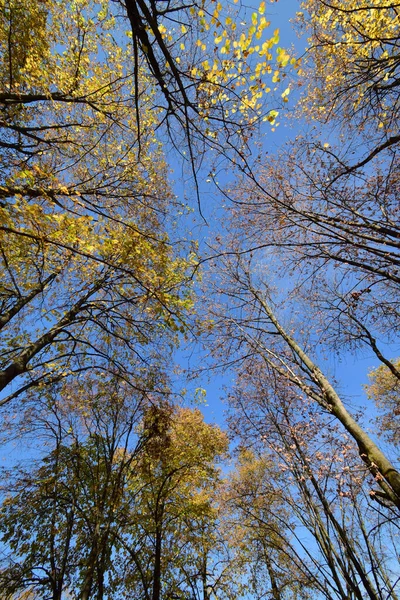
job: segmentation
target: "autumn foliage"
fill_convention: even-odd
[[[400,501],[399,434],[399,207],[400,5],[382,0],[306,0],[288,3],[300,41],[283,45],[277,21],[285,19],[286,0],[257,2],[248,7],[236,0],[67,0],[0,0],[0,440],[4,449],[0,501],[0,595],[2,599],[186,600],[385,600],[398,598],[398,537]],[[205,422],[200,405],[217,393],[223,373],[228,432]],[[277,150],[277,126],[287,124],[287,140]],[[363,380],[351,387],[345,367]],[[192,381],[208,372],[208,383]]]

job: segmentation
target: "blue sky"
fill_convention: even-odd
[[[201,208],[207,223],[200,217],[194,205],[194,211],[188,218],[188,226],[194,239],[198,240],[201,250],[207,256],[208,248],[221,226],[219,221],[224,215],[220,208],[223,198],[208,177],[209,165],[205,166],[199,177],[199,183],[201,194]],[[182,381],[177,384],[188,389],[187,398],[189,402],[195,388],[204,388],[206,392],[206,403],[202,407],[206,420],[224,425],[224,412],[226,408],[221,399],[224,394],[224,388],[228,388],[233,381],[233,374],[222,376],[217,370],[207,373],[191,382]],[[304,50],[305,40],[298,37],[291,22],[299,8],[299,0],[281,0],[277,2],[267,2],[265,16],[271,24],[266,31],[267,37],[277,28],[280,32],[280,46],[287,48],[294,46],[299,56]],[[285,119],[284,112],[279,119],[279,125],[273,132],[269,123],[263,123],[261,132],[263,147],[270,153],[276,152],[284,142],[297,135],[292,123]],[[173,161],[171,165],[175,192],[179,200],[188,202],[191,207],[194,203],[193,198],[193,186],[190,174],[184,173],[180,161]],[[204,355],[199,344],[183,344],[176,357],[179,364],[184,370],[199,370],[204,366]],[[244,22],[251,19],[251,14],[259,5],[259,1],[240,2]],[[232,183],[234,176],[228,165],[228,170],[222,169],[218,176],[218,184],[222,186]],[[287,104],[288,109],[293,108],[293,101]],[[276,108],[273,103],[270,108]]]

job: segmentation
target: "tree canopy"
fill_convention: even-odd
[[[228,0],[0,0],[0,433],[3,455],[0,506],[0,594],[3,599],[159,600],[397,600],[400,593],[398,543],[400,499],[399,416],[399,130],[400,5],[379,0],[258,1],[248,5]],[[217,407],[210,407],[219,425],[206,423],[202,407],[223,383],[227,412],[224,432]],[[283,44],[279,28],[290,16],[301,41]],[[210,381],[193,382],[206,371]]]

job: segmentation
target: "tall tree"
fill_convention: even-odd
[[[268,567],[274,598],[286,598],[288,593],[320,598],[357,599],[370,598],[374,600],[398,596],[397,561],[394,541],[398,530],[395,509],[377,504],[368,493],[368,469],[360,469],[356,446],[348,434],[341,432],[334,419],[316,407],[312,399],[298,393],[295,387],[269,370],[261,360],[254,356],[240,371],[240,378],[229,398],[232,407],[231,424],[246,448],[230,485],[229,501],[238,515],[237,525],[244,533],[244,543],[253,545],[255,556],[248,555],[253,564]],[[264,558],[262,551],[263,545],[270,549]],[[262,579],[255,577],[261,590]]]
[[[111,556],[115,552],[118,534],[126,518],[127,510],[126,487],[129,475],[138,459],[138,454],[146,440],[136,434],[144,406],[141,396],[133,396],[131,390],[115,381],[88,380],[78,385],[64,385],[61,390],[49,392],[39,415],[35,404],[36,413],[32,419],[31,427],[41,442],[53,449],[31,468],[22,470],[15,468],[6,480],[4,487],[5,498],[1,507],[1,530],[6,556],[0,577],[3,592],[11,594],[29,589],[54,600],[60,600],[68,592],[81,599],[95,597],[99,600],[107,596],[108,580],[113,570]]]
[[[385,453],[363,428],[347,408],[332,384],[328,376],[324,374],[313,357],[313,337],[307,338],[307,323],[297,321],[283,325],[283,320],[278,320],[277,309],[273,306],[268,287],[264,281],[259,279],[257,270],[252,259],[245,260],[240,256],[225,258],[222,287],[225,299],[229,299],[229,313],[226,317],[226,305],[215,305],[212,309],[214,316],[213,330],[216,335],[216,355],[219,361],[227,361],[228,364],[246,362],[248,357],[257,356],[275,373],[297,387],[299,392],[308,396],[325,411],[333,415],[351,436],[357,444],[361,458],[374,476],[378,485],[382,488],[382,494],[391,502],[400,508],[400,473]],[[304,340],[303,344],[297,341],[294,333],[297,328]]]
[[[199,583],[199,573],[192,568],[201,558],[203,536],[196,529],[199,523],[216,520],[212,494],[219,478],[216,460],[226,452],[227,440],[219,428],[205,424],[199,411],[172,408],[152,397],[132,393],[132,387],[102,378],[62,387],[57,393],[47,392],[46,406],[32,416],[31,428],[39,439],[53,449],[29,469],[15,468],[9,474],[3,487],[4,497],[0,510],[2,518],[0,527],[4,549],[0,579],[5,594],[32,592],[58,600],[66,594],[81,600],[131,596],[147,598],[169,597],[195,588]],[[214,546],[210,538],[208,551]]]
[[[287,485],[287,477],[285,484],[279,470],[273,463],[274,458],[266,456],[257,457],[249,447],[241,446],[235,470],[229,475],[223,500],[227,523],[231,531],[231,543],[241,556],[242,571],[247,574],[243,577],[246,592],[257,598],[269,597],[273,600],[281,600],[288,598],[312,598],[318,593],[318,580],[314,577],[311,569],[295,553],[293,509],[286,502],[280,486]],[[282,480],[279,485],[279,475]]]
[[[125,583],[134,595],[149,600],[178,597],[186,593],[192,596],[191,586],[196,587],[198,577],[188,580],[189,569],[195,555],[200,552],[202,533],[195,534],[199,523],[214,520],[213,493],[219,477],[215,462],[227,452],[227,438],[219,428],[205,424],[199,409],[192,410],[184,408],[174,409],[163,406],[151,408],[146,414],[143,425],[149,441],[145,447],[135,476],[131,479],[132,507],[131,520],[125,529],[122,542],[125,552],[123,562],[126,570],[123,575]]]
[[[3,404],[31,387],[51,382],[81,370],[96,368],[125,376],[157,350],[156,336],[164,349],[158,356],[167,355],[174,331],[183,326],[185,311],[190,305],[188,290],[181,291],[188,263],[183,257],[185,250],[172,246],[168,238],[166,212],[175,204],[166,182],[167,172],[162,150],[155,137],[157,111],[148,110],[154,94],[150,80],[140,70],[140,85],[132,96],[135,78],[130,61],[129,38],[124,34],[116,41],[112,33],[116,18],[111,3],[91,1],[31,3],[24,0],[3,0],[0,23],[1,132],[0,147],[2,162],[0,177],[0,264],[2,283],[0,294],[1,353],[0,382]],[[143,131],[139,137],[135,109],[142,113]]]
[[[230,343],[231,361],[258,354],[269,367],[337,418],[358,444],[360,456],[370,469],[388,499],[400,507],[400,476],[396,465],[359,424],[340,397],[331,378],[319,366],[327,354],[353,351],[368,346],[396,378],[400,378],[396,363],[390,360],[380,339],[395,339],[399,325],[398,285],[399,235],[397,212],[398,178],[398,139],[392,135],[397,107],[397,57],[399,16],[396,7],[379,2],[366,6],[359,1],[340,3],[317,0],[303,3],[303,23],[309,24],[310,46],[304,62],[303,81],[315,89],[300,102],[299,115],[322,120],[324,127],[310,129],[296,139],[276,158],[264,158],[259,169],[228,193],[235,203],[230,224],[231,241],[228,248],[219,248],[226,255],[219,266],[224,300],[230,307],[227,319],[222,316],[226,309],[214,310],[216,323],[223,324],[227,335],[219,346]],[[339,117],[341,124],[337,146],[328,138]],[[369,67],[379,63],[381,70],[377,79]],[[378,101],[371,91],[375,85],[378,89]],[[338,89],[333,82],[340,69]],[[390,88],[384,93],[384,81],[390,81]],[[348,159],[356,151],[354,164]]]

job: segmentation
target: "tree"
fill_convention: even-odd
[[[14,470],[4,484],[5,496],[1,508],[1,526],[2,540],[7,552],[0,578],[3,592],[11,594],[26,590],[57,600],[61,599],[67,591],[76,598],[106,598],[109,591],[109,578],[114,570],[111,558],[116,551],[118,535],[127,517],[128,504],[126,494],[127,482],[145,439],[136,434],[143,409],[143,398],[134,396],[117,381],[88,380],[78,385],[64,385],[61,390],[48,392],[41,413],[32,418],[32,426],[41,441],[52,448],[33,469]]]
[[[366,346],[396,374],[396,368],[386,355],[379,338],[393,338],[398,327],[398,242],[399,232],[397,218],[398,171],[395,150],[382,151],[374,163],[375,171],[341,172],[357,141],[347,144],[343,139],[342,150],[311,137],[298,138],[276,158],[270,158],[250,183],[242,182],[234,196],[237,206],[232,220],[238,249],[268,254],[291,283],[292,290],[313,314],[323,333],[324,343],[338,353],[347,348],[354,350]]]
[[[258,170],[225,194],[235,202],[230,225],[230,244],[217,250],[222,257],[219,266],[221,301],[225,306],[212,309],[217,335],[224,329],[224,335],[217,342],[217,356],[231,362],[245,360],[247,355],[258,355],[278,376],[282,376],[340,421],[358,444],[360,455],[393,503],[399,506],[400,480],[397,468],[358,424],[340,398],[330,378],[319,367],[320,361],[333,351],[340,356],[346,351],[354,352],[365,346],[372,349],[395,377],[400,378],[398,370],[382,348],[379,340],[383,336],[395,336],[399,326],[398,283],[398,230],[396,201],[398,185],[397,140],[389,140],[389,130],[366,121],[363,128],[357,120],[357,109],[328,113],[322,130],[311,130],[291,143],[291,148],[275,159],[265,159]],[[339,84],[344,91],[355,70],[365,66],[368,56],[373,62],[380,42],[390,44],[396,54],[396,44],[385,28],[391,29],[393,12],[398,25],[397,8],[375,3],[382,12],[357,2],[333,3],[318,0],[302,4],[311,11],[302,20],[311,23],[311,46],[305,64],[305,78],[316,75],[315,94],[300,112],[303,117],[317,113],[317,96],[320,82],[326,108],[336,102],[332,70],[340,69]],[[362,140],[372,151],[352,165],[346,158]],[[337,147],[325,141],[338,116],[343,120]],[[390,79],[395,61],[391,54],[390,59],[382,61],[382,78]],[[385,100],[389,116],[396,111],[394,82],[392,91]],[[351,102],[357,97],[362,104],[365,88],[358,80]],[[349,62],[353,52],[357,54],[354,69],[343,69],[342,57]],[[362,44],[362,38],[369,39],[375,26],[379,34],[377,40]],[[382,143],[376,141],[376,127],[386,138]],[[231,344],[227,351],[222,348],[223,344]],[[343,45],[335,36],[343,36]],[[347,14],[342,23],[338,17]],[[347,144],[346,135],[352,136]]]
[[[131,94],[135,77],[130,67],[129,39],[123,36],[117,43],[111,32],[116,18],[109,3],[89,0],[71,4],[52,0],[44,5],[23,0],[3,0],[0,30],[2,92],[0,96],[2,111],[0,148],[2,152],[0,226],[0,252],[2,283],[0,291],[0,322],[2,333],[0,388],[4,391],[3,404],[29,389],[87,369],[107,370],[123,376],[133,372],[157,351],[156,337],[160,339],[161,355],[166,356],[175,331],[184,327],[185,314],[191,303],[190,292],[181,290],[189,263],[178,243],[173,249],[167,234],[166,212],[174,203],[166,181],[166,167],[161,148],[155,137],[156,113],[148,110],[153,93],[151,83],[141,71],[136,97]],[[146,130],[139,137],[134,108],[143,113],[141,121]]]
[[[375,503],[368,494],[368,471],[360,468],[357,450],[349,435],[343,434],[333,418],[316,407],[312,399],[298,393],[295,387],[269,370],[258,357],[249,358],[240,370],[238,382],[229,395],[231,410],[231,424],[243,448],[239,464],[231,480],[229,500],[237,514],[237,527],[243,531],[245,545],[252,550],[248,558],[256,567],[256,582],[262,591],[261,565],[268,569],[274,599],[285,598],[288,593],[320,598],[370,598],[374,600],[397,596],[398,579],[396,572],[396,539],[398,528],[395,511]],[[261,552],[266,544],[268,552]]]
[[[58,600],[67,593],[82,600],[94,597],[100,600],[121,595],[150,598],[180,593],[197,585],[198,573],[189,573],[201,545],[202,535],[195,530],[198,523],[214,518],[212,492],[218,481],[218,471],[214,462],[227,450],[227,438],[217,427],[206,425],[198,410],[176,409],[143,394],[132,395],[132,387],[115,380],[88,378],[73,385],[65,382],[57,392],[49,388],[40,414],[35,404],[35,414],[30,416],[34,433],[52,450],[30,469],[18,468],[9,473],[4,488],[4,498],[1,508],[2,521],[0,527],[5,554],[0,575],[3,590],[10,595],[27,591]]]
[[[310,45],[305,63],[305,71],[309,74],[313,71],[313,83],[309,78],[307,91],[308,101],[304,97],[304,102],[313,117],[324,122],[344,119],[347,126],[350,120],[355,127],[369,125],[373,128],[383,129],[382,134],[386,135],[391,131],[398,139],[397,121],[399,106],[399,37],[398,33],[399,15],[399,7],[398,3],[388,4],[380,0],[375,0],[367,5],[360,0],[347,0],[340,2],[333,0],[307,0],[302,3],[303,12],[298,13],[299,22],[310,36],[309,41]],[[400,141],[387,139],[386,145]]]
[[[279,476],[278,470],[267,456],[257,457],[250,448],[241,447],[235,470],[229,476],[224,497],[226,519],[231,531],[231,544],[235,546],[236,552],[240,552],[243,572],[246,572],[245,583],[247,592],[257,598],[270,597],[274,600],[281,600],[285,598],[311,598],[317,591],[318,587],[315,582],[310,569],[304,568],[293,549],[293,507],[288,508],[277,480]],[[284,487],[284,481],[279,484]]]
[[[124,568],[122,577],[129,594],[149,600],[178,597],[186,590],[191,595],[196,584],[196,579],[187,578],[190,564],[201,548],[202,534],[195,534],[198,523],[214,520],[213,493],[219,477],[215,462],[225,454],[227,449],[227,437],[218,427],[207,425],[198,409],[192,410],[185,408],[164,407],[150,407],[143,422],[143,430],[150,441],[145,447],[135,474],[129,485],[132,501],[131,518],[124,530],[121,542],[124,549],[123,564]]]

